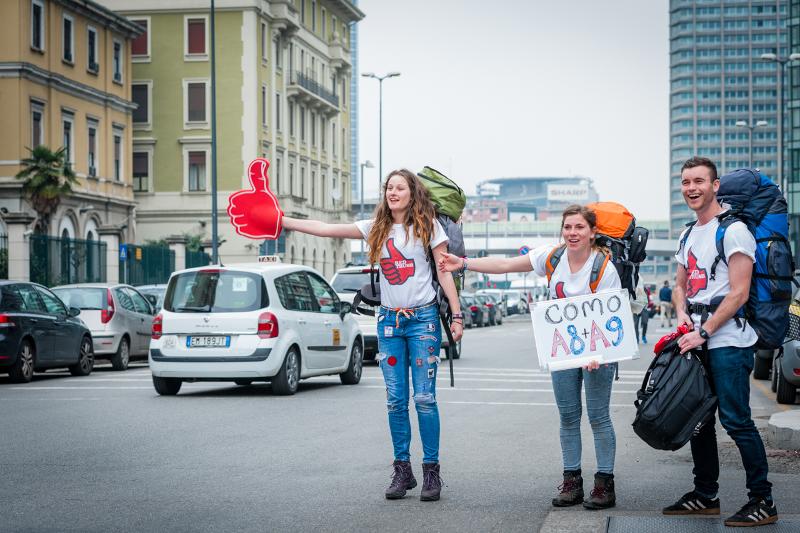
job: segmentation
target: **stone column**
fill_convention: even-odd
[[[172,235],[165,239],[169,246],[170,250],[175,253],[175,271],[186,269],[186,245],[188,241],[187,237],[179,235]]]
[[[120,243],[120,239],[123,229],[119,226],[100,226],[97,231],[101,241],[105,243],[107,247],[106,254],[106,283],[119,283]]]
[[[7,213],[3,218],[8,230],[8,275],[10,280],[25,281],[30,281],[30,242],[28,238],[32,231],[28,229],[28,225],[35,220],[35,217],[27,213],[19,212]]]

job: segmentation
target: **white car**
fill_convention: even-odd
[[[341,300],[352,303],[356,292],[366,284],[370,282],[370,272],[374,272],[378,269],[372,269],[368,266],[344,267],[337,271],[331,281],[331,285],[337,293]],[[377,317],[359,313],[354,315],[362,333],[364,341],[364,360],[374,359],[378,351],[377,328]],[[375,308],[363,302],[359,306],[375,313]]]
[[[253,263],[191,268],[173,273],[169,281],[162,309],[153,321],[149,360],[155,390],[162,395],[177,395],[183,381],[233,381],[240,385],[248,385],[255,381],[270,381],[275,394],[295,394],[300,379],[322,375],[339,374],[342,384],[357,384],[361,378],[363,359],[363,339],[356,321],[350,313],[352,304],[340,300],[336,293],[314,269],[304,266],[276,263]]]

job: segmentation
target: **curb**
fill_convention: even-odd
[[[768,427],[768,439],[771,445],[776,448],[790,450],[800,450],[800,410],[791,410],[777,413],[770,416]]]

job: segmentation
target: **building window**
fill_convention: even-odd
[[[292,138],[295,134],[295,103],[290,101],[289,104],[289,133]]]
[[[289,186],[289,193],[290,195],[294,195],[295,191],[295,167],[294,163],[290,163],[289,166],[289,177],[290,181]]]
[[[206,151],[188,151],[188,191],[206,191]]]
[[[300,0],[301,14],[301,23],[305,25],[306,23],[306,0]]]
[[[337,155],[337,130],[336,123],[332,121],[331,125],[332,141],[332,149],[334,157],[338,156]]]
[[[303,165],[303,167],[301,167],[300,186],[300,194],[301,198],[305,199],[306,197],[306,169]]]
[[[132,114],[133,123],[136,125],[150,125],[150,107],[149,103],[150,99],[150,83],[134,83],[131,85],[132,101],[138,105],[137,109],[134,110]]]
[[[312,32],[316,32],[317,26],[317,20],[316,13],[317,9],[317,4],[315,0],[312,0],[311,5],[312,28]]]
[[[327,120],[325,117],[321,117],[320,133],[321,141],[321,147],[324,152],[326,149],[326,140]]]
[[[149,180],[150,174],[149,167],[150,157],[148,152],[144,151],[142,152],[133,152],[132,158],[133,164],[133,188],[134,192],[149,192]]]
[[[66,159],[69,163],[74,163],[74,151],[73,132],[74,116],[70,113],[64,113],[62,116],[62,128],[63,134],[62,141],[62,145],[65,149]]]
[[[317,141],[316,134],[316,121],[317,123],[316,113],[312,111],[310,114],[311,126],[311,138],[312,146],[316,146]]]
[[[95,73],[99,72],[98,51],[98,42],[96,29],[92,27],[87,27],[87,68],[89,72]]]
[[[144,28],[144,32],[131,42],[131,55],[134,60],[138,59],[147,58],[150,56],[150,34],[149,19],[132,19],[133,22]]]
[[[113,136],[113,141],[114,173],[114,180],[118,182],[122,181],[122,146],[123,140],[121,131],[115,130]]]
[[[71,16],[64,14],[62,20],[62,57],[63,61],[72,64],[74,63],[74,58],[73,54],[74,46],[74,33],[73,35],[74,22]]]
[[[94,121],[88,121],[88,143],[87,141],[88,149],[88,176],[93,177],[97,176],[97,169],[98,165],[97,156],[98,123]]]
[[[275,122],[276,122],[275,126],[278,131],[282,130],[281,117],[281,97],[280,93],[276,92],[275,97]]]
[[[266,24],[262,22],[261,25],[261,53],[262,61],[266,62],[268,59],[267,35],[268,36],[267,32],[267,28]]]
[[[45,46],[45,35],[44,37],[45,22],[44,5],[43,0],[31,0],[31,47],[36,50],[43,51]]]
[[[268,107],[267,92],[267,87],[262,86],[261,91],[261,117],[262,127],[266,128],[268,124],[267,121],[267,111]]]
[[[346,137],[345,128],[342,128],[341,142],[342,146],[341,145],[342,150],[341,152],[343,161],[345,158],[346,160],[346,153],[347,155],[346,146]]]
[[[300,108],[300,133],[301,141],[306,141],[306,124],[305,117],[306,115],[305,111],[305,107],[301,105]]]
[[[114,41],[113,46],[113,80],[118,83],[122,83],[122,43],[118,41]]]
[[[273,185],[275,194],[279,194],[281,189],[281,174],[282,162],[280,157],[276,157],[274,171],[274,176]]]
[[[44,105],[39,103],[31,102],[31,126],[32,130],[31,145],[34,148],[44,143],[44,132],[43,127],[44,123],[43,119],[44,111]]]
[[[328,38],[327,33],[327,12],[325,8],[322,8],[321,13],[321,29],[322,29],[321,33],[324,41],[327,42]]]
[[[200,59],[204,59],[207,53],[206,46],[207,37],[206,32],[206,17],[185,17],[185,54],[188,56],[204,56]]]
[[[279,35],[273,39],[273,44],[275,52],[275,68],[282,68],[282,54],[281,41]]]
[[[192,125],[206,124],[208,120],[208,105],[209,101],[207,93],[208,85],[207,81],[184,81],[185,121],[187,126]]]

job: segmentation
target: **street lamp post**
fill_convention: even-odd
[[[211,74],[210,78],[211,102],[211,200],[212,252],[212,264],[219,264],[218,245],[217,187],[217,157],[216,134],[216,85],[215,52],[215,1],[211,0],[210,5],[210,62]]]
[[[364,168],[374,168],[374,164],[368,160],[360,164],[360,201],[359,220],[364,220]],[[363,259],[364,247],[364,242],[362,238],[360,244],[362,257]]]
[[[382,155],[382,83],[385,79],[400,76],[400,72],[390,72],[382,76],[379,76],[371,72],[362,73],[362,77],[370,78],[378,80],[379,84],[379,176],[377,197],[380,198],[381,181],[383,176]]]
[[[740,127],[746,127],[749,131],[748,135],[749,147],[748,151],[749,159],[749,167],[753,169],[753,130],[758,127],[768,126],[768,124],[766,121],[762,120],[756,122],[755,125],[750,125],[747,121],[741,120],[735,123],[735,126]]]
[[[783,94],[785,66],[790,62],[800,59],[800,53],[792,53],[788,58],[780,57],[775,53],[765,53],[760,56],[762,60],[772,62],[777,62],[779,67],[778,78],[778,173],[778,182],[785,196],[786,194],[786,184],[784,181],[784,175],[783,132],[784,126],[783,122],[784,114]]]

